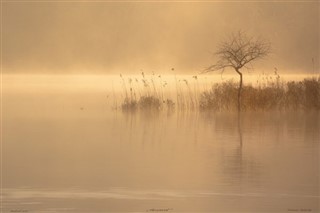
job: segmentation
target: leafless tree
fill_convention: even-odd
[[[270,43],[260,38],[249,37],[243,32],[240,31],[234,34],[233,34],[225,41],[221,43],[218,47],[218,51],[213,54],[218,58],[216,63],[210,66],[203,71],[208,72],[221,70],[223,72],[227,68],[231,68],[235,70],[239,74],[240,78],[239,86],[238,91],[238,110],[241,111],[241,101],[242,79],[242,73],[241,68],[250,68],[247,66],[251,66],[251,62],[257,59],[260,59],[266,56],[270,53],[270,47],[271,47]]]

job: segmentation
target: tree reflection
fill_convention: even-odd
[[[238,111],[238,129],[239,137],[240,147],[242,147],[243,143],[242,137],[242,133],[241,118],[241,111]]]

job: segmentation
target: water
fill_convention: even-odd
[[[77,80],[72,81],[52,78],[44,80],[34,79],[34,83],[24,83],[16,78],[4,78],[3,91],[2,146],[3,212],[265,212],[320,211],[319,202],[319,174],[320,112],[247,112],[242,114],[238,123],[238,114],[233,113],[165,112],[140,112],[134,113],[111,110],[109,98],[103,81],[94,84]]]

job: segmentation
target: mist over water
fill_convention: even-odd
[[[128,74],[135,73],[142,69],[160,72],[169,71],[173,66],[181,74],[190,74],[200,71],[209,66],[217,59],[211,54],[217,51],[216,47],[219,43],[227,38],[230,33],[242,30],[251,36],[264,38],[272,43],[272,54],[265,60],[257,62],[253,66],[272,71],[276,67],[288,73],[311,73],[319,70],[319,2],[315,1],[301,2],[160,2],[71,2],[41,1],[33,2],[23,1],[17,2],[5,0],[2,4],[3,72],[8,73],[32,74],[30,73],[57,74],[77,73],[86,74],[98,73],[117,74],[119,70],[123,70]]]
[[[307,209],[315,212],[319,211],[319,168],[320,115],[318,111],[280,112],[245,112],[241,114],[239,130],[238,114],[234,112],[203,112],[195,110],[155,111],[123,111],[113,109],[113,89],[119,101],[123,98],[122,82],[120,76],[40,76],[4,75],[2,88],[3,124],[3,146],[5,151],[3,157],[3,211],[8,212],[17,209],[36,212],[145,212],[154,209],[164,209],[170,212],[287,212],[288,210]],[[211,81],[221,81],[219,74],[215,80],[212,76],[200,77],[200,88],[210,87]],[[192,85],[192,76],[179,76],[176,78],[187,79]],[[163,77],[169,84],[173,76]],[[170,96],[170,88],[175,88],[174,84],[167,89]]]
[[[1,154],[1,212],[69,212],[196,212],[320,212],[320,152],[320,137],[319,2],[220,2],[118,1],[7,1],[0,1],[1,31]],[[200,73],[215,63],[225,72]],[[239,77],[236,72],[240,66],[243,77],[242,102],[240,102]],[[238,37],[222,49],[220,43],[228,40],[232,34]]]

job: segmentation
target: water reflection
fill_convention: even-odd
[[[45,80],[21,78],[27,85],[13,79],[4,84],[2,129],[3,133],[3,212],[11,212],[16,209],[32,212],[142,212],[154,208],[173,208],[172,212],[285,212],[288,208],[295,209],[307,208],[315,212],[319,211],[319,172],[320,112],[244,112],[240,115],[236,113],[181,111],[147,111],[126,112],[111,110],[106,100],[105,79],[99,81],[99,88],[94,84],[98,81],[83,78],[80,85],[69,79],[65,85],[58,82],[65,77],[54,80],[54,84],[46,84],[50,77]],[[36,82],[41,82],[41,86],[37,86]]]
[[[229,189],[261,191],[266,190],[268,182],[272,181],[284,184],[283,189],[288,190],[291,186],[292,191],[296,191],[296,185],[300,178],[306,178],[314,183],[313,186],[317,186],[318,182],[312,174],[316,174],[319,156],[318,152],[314,148],[319,146],[319,112],[254,112],[238,114],[234,113],[214,113],[180,112],[169,115],[156,111],[151,113],[139,112],[126,114],[126,119],[130,118],[130,121],[134,121],[130,128],[129,140],[141,143],[142,147],[150,152],[161,153],[162,147],[183,158],[185,162],[190,162],[190,156],[198,156],[202,161],[195,165],[190,164],[189,168],[193,173],[188,173],[190,178],[199,176],[193,174],[201,168],[204,184],[199,185],[220,188],[216,185],[231,186]],[[292,178],[297,169],[296,162],[305,165],[305,174],[298,174]],[[283,167],[274,166],[273,163],[278,163],[286,169],[288,175],[282,172]],[[212,175],[212,182],[208,181]],[[277,176],[278,180],[274,180]],[[301,163],[302,158],[304,163]]]
[[[26,208],[29,204],[37,213],[49,209],[62,212],[69,208],[79,211],[141,211],[163,205],[179,211],[210,212],[215,210],[224,211],[236,211],[234,204],[243,211],[277,211],[293,206],[308,206],[314,210],[318,210],[319,189],[319,112],[296,112],[292,113],[276,112],[244,112],[240,115],[236,113],[179,111],[175,112],[157,111],[137,111],[133,112],[109,111],[92,106],[101,98],[97,97],[82,110],[72,111],[74,104],[70,108],[52,113],[46,108],[39,117],[35,112],[33,117],[15,113],[19,108],[11,106],[4,118],[4,137],[6,152],[4,159],[4,174],[5,200],[8,212],[15,207]],[[283,202],[277,202],[281,196]]]

